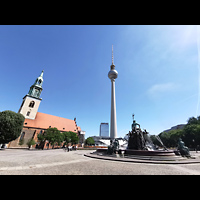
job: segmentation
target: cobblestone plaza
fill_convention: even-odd
[[[92,151],[85,150],[81,150],[66,152],[62,149],[48,150],[24,150],[8,149],[4,150],[0,150],[0,175],[200,175],[200,163],[188,164],[180,164],[176,165],[172,164],[152,164],[119,162],[115,161],[102,160],[85,157],[84,154]],[[193,152],[191,153],[196,155],[200,153]]]

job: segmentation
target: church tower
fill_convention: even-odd
[[[40,98],[41,93],[43,89],[42,90],[43,78],[43,74],[44,70],[43,70],[40,75],[36,80],[34,84],[30,87],[30,89],[28,93],[23,99],[23,101],[19,110],[18,113],[20,113],[25,116],[24,117],[28,119],[32,119],[34,120],[36,116],[40,103],[42,99],[43,98]]]

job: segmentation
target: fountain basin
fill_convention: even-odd
[[[126,149],[124,152],[125,155],[132,155],[147,156],[175,156],[175,154],[173,150],[163,151],[165,150],[156,150],[152,151],[144,150],[138,150]]]
[[[92,154],[95,155],[102,157],[102,156],[105,157],[109,158],[110,157],[114,157],[122,159],[129,159],[142,160],[161,161],[174,161],[183,160],[186,159],[180,156],[177,156],[173,150],[167,150],[169,151],[163,150],[156,150],[152,151],[144,150],[123,149],[119,149],[117,153],[118,154],[108,155],[107,153],[107,149],[97,149],[97,151]],[[120,151],[120,155],[119,153]]]
[[[128,155],[132,155],[147,156],[174,156],[176,155],[174,151],[172,150],[165,151],[163,150],[157,150],[151,151],[145,150],[141,150],[125,149],[119,149],[121,150],[123,154]],[[105,153],[107,152],[107,148],[101,149],[102,148],[98,148],[97,151],[97,153]]]

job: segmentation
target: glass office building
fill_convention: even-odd
[[[101,123],[100,126],[100,132],[99,136],[102,137],[109,137],[109,123]]]

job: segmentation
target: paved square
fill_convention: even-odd
[[[154,164],[132,163],[120,162],[104,160],[100,160],[86,157],[83,155],[91,151],[81,150],[66,152],[61,149],[51,150],[25,150],[8,149],[4,150],[0,150],[0,175],[8,175],[12,174],[16,175],[20,174],[25,175],[47,175],[101,175],[192,175],[200,175],[200,164],[172,165],[174,164]]]

